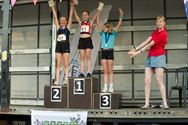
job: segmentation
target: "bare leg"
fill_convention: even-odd
[[[63,56],[64,63],[65,73],[65,81],[68,81],[69,71],[69,55],[71,54],[67,53],[64,53]]]
[[[110,83],[113,83],[114,78],[113,80],[114,77],[112,76],[114,76],[113,71],[113,60],[108,60],[108,67],[110,78]]]
[[[110,78],[110,83],[109,92],[113,93],[114,92],[113,85],[114,84],[113,79],[113,74],[114,76],[113,71],[113,60],[108,60],[108,67]]]
[[[88,67],[88,73],[91,73],[91,64],[92,66],[91,61],[91,49],[86,49],[86,55]]]
[[[156,74],[156,78],[158,85],[158,86],[160,90],[161,95],[163,102],[164,108],[167,108],[168,107],[166,97],[166,92],[163,79],[164,77],[164,69],[162,68],[156,68],[155,70]]]
[[[103,73],[104,82],[104,86],[102,92],[107,92],[108,90],[108,63],[106,59],[104,59],[100,62],[102,62],[103,69],[104,75]]]
[[[56,53],[56,81],[59,82],[59,77],[61,69],[62,59],[63,57],[61,53]]]
[[[147,67],[145,69],[145,106],[149,106],[150,93],[151,87],[151,83],[153,71],[151,68]]]
[[[80,63],[81,73],[84,73],[84,68],[85,54],[85,50],[84,49],[80,49]]]
[[[103,73],[104,71],[103,76],[104,80],[104,84],[107,84],[108,82],[108,68],[107,70],[108,66],[107,59],[106,61],[105,59],[101,61],[103,68]]]

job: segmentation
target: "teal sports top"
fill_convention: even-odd
[[[110,33],[107,32],[102,31],[100,32],[101,38],[100,42],[101,40],[101,48],[106,49],[114,49],[114,45],[117,35],[117,31],[112,31],[114,32]]]

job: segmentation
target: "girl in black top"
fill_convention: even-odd
[[[73,13],[74,5],[71,1],[70,4],[71,5],[69,19],[67,22],[67,18],[63,16],[60,19],[60,21],[58,21],[57,12],[56,14],[55,6],[51,6],[52,10],[55,22],[55,23],[57,30],[57,36],[56,51],[55,49],[56,55],[56,79],[54,84],[57,85],[59,82],[59,78],[61,67],[62,61],[62,59],[64,63],[65,75],[65,82],[64,80],[63,84],[67,84],[68,82],[69,66],[69,60],[70,50],[69,39],[70,31],[72,24],[72,17]]]

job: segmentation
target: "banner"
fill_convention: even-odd
[[[86,125],[87,123],[87,112],[85,111],[72,112],[62,111],[44,111],[32,110],[31,113],[31,124],[34,125]]]
[[[188,0],[184,0],[185,8],[186,16],[188,21]]]
[[[13,8],[14,4],[15,6],[16,0],[11,0],[11,5]]]
[[[38,0],[33,0],[34,5],[36,5],[36,4]]]

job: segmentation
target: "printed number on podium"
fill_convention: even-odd
[[[101,93],[100,96],[100,109],[111,109],[111,93]]]
[[[85,94],[85,79],[74,79],[73,92],[75,94]]]
[[[62,95],[61,97],[62,93],[62,87],[60,86],[52,86],[51,89],[51,102],[61,102],[62,100]]]

